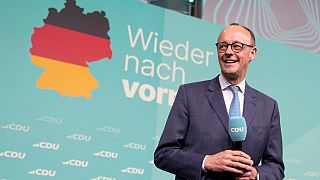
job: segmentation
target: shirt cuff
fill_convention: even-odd
[[[206,155],[203,160],[202,163],[202,171],[207,172],[204,166],[205,161],[208,155]]]

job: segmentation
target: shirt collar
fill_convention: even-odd
[[[219,76],[219,82],[222,90],[224,90],[232,84],[230,83],[229,83],[225,77],[221,74]],[[239,88],[242,94],[243,93],[245,92],[245,78],[243,81],[236,85],[239,87]]]

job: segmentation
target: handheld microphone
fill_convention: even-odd
[[[244,118],[245,117],[239,116],[235,116],[237,117],[230,117],[229,120],[229,127],[228,131],[232,141],[234,142],[235,148],[237,150],[243,151],[242,150],[242,141],[244,141],[246,137],[247,133],[247,127],[246,122]]]

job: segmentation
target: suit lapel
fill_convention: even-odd
[[[246,84],[244,99],[244,106],[243,115],[246,121],[247,125],[247,127],[249,127],[255,114],[256,110],[256,97],[255,97],[253,89],[250,86]]]
[[[219,81],[218,76],[212,80],[211,81],[205,94],[208,100],[210,105],[215,112],[219,119],[223,125],[226,131],[228,132],[228,115],[227,110],[225,106],[225,101],[224,103],[223,95],[221,90]]]

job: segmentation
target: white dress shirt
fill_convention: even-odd
[[[223,95],[223,96],[225,103],[228,114],[229,114],[229,111],[231,103],[233,98],[233,94],[230,88],[227,88],[233,84],[229,83],[223,75],[220,75],[219,77],[219,81]],[[237,86],[239,87],[238,95],[240,103],[240,114],[242,117],[243,111],[244,101],[245,83],[245,78],[243,81],[236,85]]]

